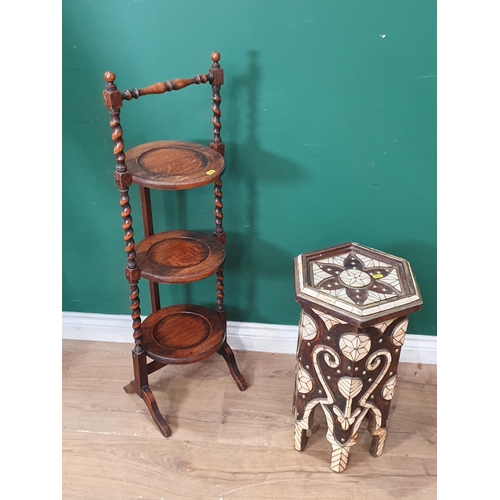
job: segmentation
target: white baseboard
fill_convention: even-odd
[[[227,334],[228,342],[234,350],[240,350],[296,354],[298,331],[298,326],[237,322],[228,321]],[[126,315],[62,312],[62,338],[67,339],[97,341],[132,343],[131,317]],[[400,362],[430,364],[437,364],[437,336],[431,336],[408,334],[401,352]]]

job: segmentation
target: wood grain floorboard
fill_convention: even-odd
[[[62,364],[62,472],[62,499],[67,500],[189,499],[193,500],[282,499],[362,499],[379,500],[436,498],[436,365],[400,364],[398,383],[389,418],[387,439],[383,455],[375,459],[368,452],[371,438],[364,423],[360,429],[358,443],[352,447],[347,469],[339,475],[329,470],[331,448],[325,437],[326,423],[321,411],[317,411],[312,434],[304,452],[293,450],[293,422],[292,407],[295,361],[294,355],[251,352],[237,352],[236,357],[241,370],[249,383],[248,391],[239,392],[222,357],[215,356],[197,364],[182,366],[168,366],[150,376],[151,387],[174,434],[166,440],[161,436],[141,399],[122,390],[132,375],[131,344],[63,340]]]

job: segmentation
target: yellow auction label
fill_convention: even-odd
[[[382,275],[384,274],[376,273],[378,274],[374,274],[371,276],[375,279],[378,279],[384,276]]]
[[[210,170],[206,172],[207,175],[211,175],[216,172],[215,171],[215,170]]]

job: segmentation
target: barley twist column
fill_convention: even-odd
[[[114,83],[115,75],[110,72],[106,72],[103,77],[107,83],[106,88],[103,93],[105,105],[108,109],[110,114],[110,125],[112,129],[112,138],[114,145],[113,151],[116,159],[115,181],[120,192],[121,215],[123,220],[122,228],[124,229],[125,251],[127,255],[127,264],[125,272],[130,285],[130,294],[132,317],[133,335],[135,344],[134,351],[138,354],[143,352],[141,337],[141,325],[139,293],[138,282],[140,278],[140,271],[135,260],[136,256],[134,236],[129,193],[129,188],[132,182],[130,174],[127,170],[125,162],[124,143],[122,137],[123,132],[120,123],[120,109],[122,105],[122,96]]]
[[[122,207],[121,215],[123,219],[123,223],[122,227],[125,232],[124,238],[125,242],[125,250],[127,254],[127,259],[126,276],[130,283],[130,294],[132,317],[133,336],[135,344],[135,351],[138,353],[142,352],[141,331],[141,316],[138,282],[140,276],[135,259],[135,247],[134,234],[132,226],[132,222],[130,200],[128,193],[128,189],[120,189],[121,195],[120,204]]]
[[[225,311],[224,304],[224,280],[223,267],[222,267],[218,270],[217,275],[217,311],[221,313]]]
[[[223,71],[220,67],[219,61],[220,59],[220,53],[214,52],[211,56],[213,63],[211,68],[209,71],[209,77],[212,87],[213,94],[212,97],[212,109],[213,115],[212,119],[213,127],[213,140],[211,144],[211,147],[224,155],[224,146],[222,142],[220,134],[221,126],[221,112],[220,107],[221,101],[220,90],[224,80]]]
[[[222,181],[220,178],[215,181],[214,186],[214,202],[215,208],[214,212],[215,216],[215,229],[214,234],[224,245],[226,241],[226,236],[223,229],[223,215],[222,208],[223,210],[222,195]]]

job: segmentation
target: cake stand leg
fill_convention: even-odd
[[[153,394],[151,390],[148,386],[143,387],[141,392],[141,396],[149,410],[152,417],[157,426],[164,437],[169,437],[172,433],[172,432],[166,421],[160,412],[157,403]]]
[[[166,421],[160,412],[155,398],[148,384],[148,372],[153,372],[165,365],[155,362],[147,364],[146,355],[144,351],[137,353],[134,349],[132,352],[134,372],[134,380],[124,387],[125,392],[129,394],[137,393],[143,399],[150,413],[153,420],[164,437],[169,437],[172,432]]]
[[[248,386],[246,382],[240,372],[236,363],[233,351],[227,343],[228,342],[224,342],[224,343],[218,351],[218,352],[225,360],[228,366],[229,370],[239,389],[242,391],[246,390]]]

